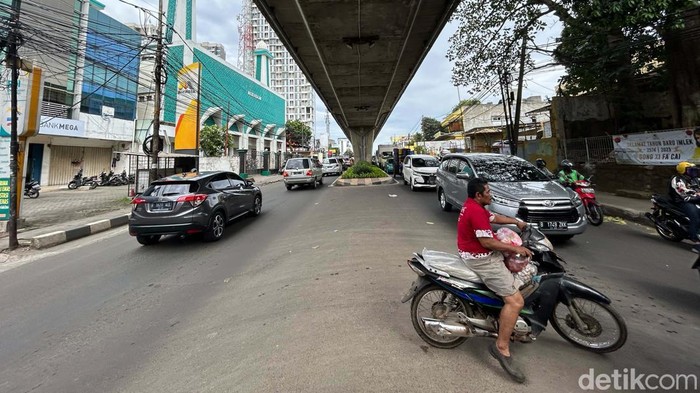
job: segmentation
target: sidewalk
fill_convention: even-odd
[[[129,204],[130,199],[126,195],[126,187],[101,187],[94,190],[83,188],[76,190],[68,190],[64,187],[45,187],[37,199],[23,198],[22,203],[22,217],[26,225],[18,230],[18,238],[20,246],[41,249],[50,247],[116,227],[126,225],[131,208]],[[606,215],[619,217],[634,222],[651,226],[651,222],[644,215],[652,206],[648,200],[618,196],[610,193],[598,192],[597,197]],[[394,183],[395,179],[361,179],[343,180],[339,178],[333,186],[356,186]],[[255,184],[261,186],[282,181],[282,175],[272,175],[268,176],[254,175]],[[8,233],[0,233],[0,251],[8,250],[9,245]]]
[[[62,187],[42,187],[39,198],[35,199],[23,198],[21,204],[21,213],[20,217],[23,223],[18,230],[18,240],[21,247],[30,247],[38,249],[50,247],[120,226],[126,225],[131,208],[126,186],[108,187],[99,187],[93,190],[83,187],[76,190],[69,190],[63,185]],[[260,186],[281,181],[282,175],[272,175],[268,176],[254,175],[255,184]],[[7,232],[0,232],[0,252],[9,249],[9,238]]]

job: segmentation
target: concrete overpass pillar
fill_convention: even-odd
[[[356,161],[361,160],[371,162],[373,140],[369,137],[367,133],[362,133],[351,131],[350,140],[352,144],[354,156]]]

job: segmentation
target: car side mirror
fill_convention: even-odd
[[[462,171],[457,173],[456,176],[458,179],[462,179],[469,180],[473,178],[475,176],[474,175],[473,171],[469,168],[464,168]]]

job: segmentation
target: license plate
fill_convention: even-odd
[[[592,188],[581,188],[581,191],[584,193],[594,194],[595,192],[596,191]]]
[[[150,204],[150,210],[153,211],[167,211],[172,210],[172,202],[154,202]]]
[[[568,226],[567,222],[563,221],[546,221],[542,222],[539,222],[539,228],[542,229],[563,230],[567,229],[569,227]]]

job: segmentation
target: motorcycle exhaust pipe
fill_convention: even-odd
[[[449,323],[439,320],[427,318],[421,318],[422,321],[425,327],[433,331],[438,335],[443,336],[474,337],[497,337],[497,333],[490,332],[480,328],[472,327],[457,323]]]

